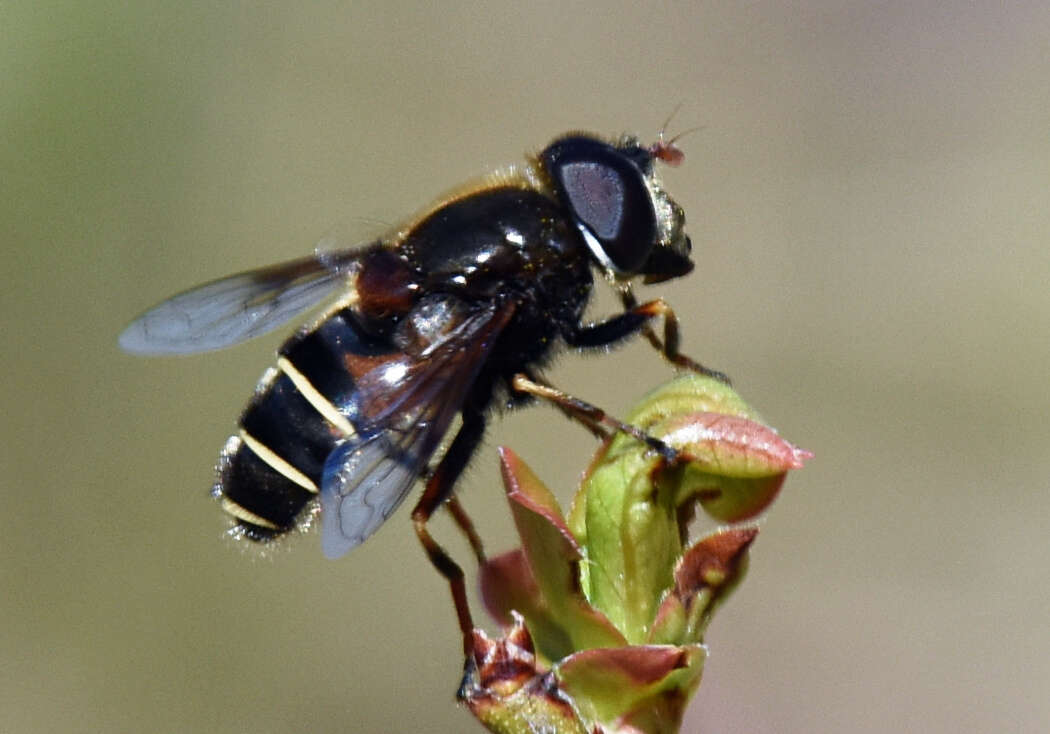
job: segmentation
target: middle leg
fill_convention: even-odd
[[[525,374],[519,373],[512,378],[511,385],[514,390],[542,399],[555,405],[572,418],[577,420],[596,433],[598,427],[605,426],[613,430],[627,434],[644,443],[650,448],[660,453],[666,461],[673,463],[678,460],[678,453],[662,441],[649,435],[637,427],[610,416],[603,409],[558,389],[535,381]]]

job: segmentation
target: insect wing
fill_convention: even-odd
[[[328,558],[338,558],[367,539],[400,504],[440,444],[498,336],[514,310],[490,308],[468,317],[425,357],[400,359],[381,365],[362,377],[356,397],[359,406],[351,412],[360,417],[357,435],[340,444],[327,458],[322,474],[320,494],[322,550]]]
[[[175,295],[141,314],[118,337],[121,348],[130,353],[144,355],[186,354],[222,349],[263,334],[283,324],[298,314],[318,304],[337,287],[346,282],[346,268],[357,256],[356,249],[303,258],[222,278]]]
[[[327,558],[339,558],[370,536],[401,503],[420,473],[433,450],[424,448],[426,429],[398,433],[392,430],[371,434],[361,434],[341,444],[329,457],[325,464],[320,495],[322,551]]]

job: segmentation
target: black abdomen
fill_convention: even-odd
[[[394,352],[389,345],[365,335],[349,308],[342,308],[314,328],[290,338],[279,350],[277,367],[266,371],[239,422],[240,431],[228,440],[220,458],[217,481],[213,493],[236,522],[231,533],[258,541],[266,541],[310,522],[326,458],[339,442],[354,434],[353,420],[347,409],[357,379]]]

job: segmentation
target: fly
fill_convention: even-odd
[[[675,365],[722,377],[679,353],[677,319],[661,299],[638,304],[630,284],[636,277],[648,284],[682,276],[693,270],[683,209],[666,194],[653,167],[658,160],[675,166],[683,156],[671,140],[646,146],[630,135],[611,140],[573,132],[556,139],[522,166],[495,174],[445,199],[382,239],[351,249],[322,253],[216,280],[172,297],[140,315],[119,337],[124,351],[145,355],[185,354],[225,348],[267,332],[329,298],[333,301],[322,316],[283,343],[222,452],[213,493],[232,520],[232,535],[263,543],[311,524],[320,515],[322,549],[328,557],[339,557],[371,536],[404,499],[418,478],[426,476],[425,488],[411,515],[415,530],[432,563],[449,580],[464,635],[471,629],[462,572],[425,527],[432,513],[445,502],[482,559],[481,544],[453,494],[454,485],[482,439],[488,408],[499,398],[511,408],[539,397],[596,430],[626,430],[673,459],[673,452],[658,441],[542,381],[536,372],[559,342],[581,349],[605,347],[640,332]],[[615,285],[624,311],[591,324],[581,320],[593,288],[595,271]],[[461,425],[432,471],[428,467],[458,414]],[[662,337],[650,326],[654,316],[664,319]]]

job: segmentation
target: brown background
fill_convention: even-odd
[[[642,292],[666,295],[682,313],[687,351],[731,373],[740,389],[785,435],[818,455],[809,468],[792,477],[755,545],[751,576],[712,627],[706,679],[685,730],[711,732],[1043,732],[1050,721],[1050,498],[1047,475],[1050,333],[1050,6],[1043,2],[809,2],[732,4],[317,3],[278,12],[244,3],[4,3],[0,8],[0,250],[4,361],[0,566],[0,731],[370,732],[471,730],[452,702],[461,666],[447,592],[425,563],[403,510],[371,542],[337,564],[323,560],[314,535],[262,560],[223,540],[219,510],[207,497],[213,460],[279,338],[206,357],[142,361],[118,353],[114,338],[129,317],[165,294],[217,275],[306,253],[326,230],[345,223],[365,237],[467,177],[510,162],[568,128],[652,134],[679,102],[672,130],[706,126],[686,139],[687,164],[664,177],[689,217],[699,268],[690,279]],[[493,550],[508,546],[510,525],[497,487],[493,446],[510,442],[565,498],[592,445],[584,433],[544,408],[499,420],[462,489]],[[558,384],[617,411],[670,372],[640,343],[601,359],[566,355],[548,373]],[[444,519],[435,530],[465,557]]]

